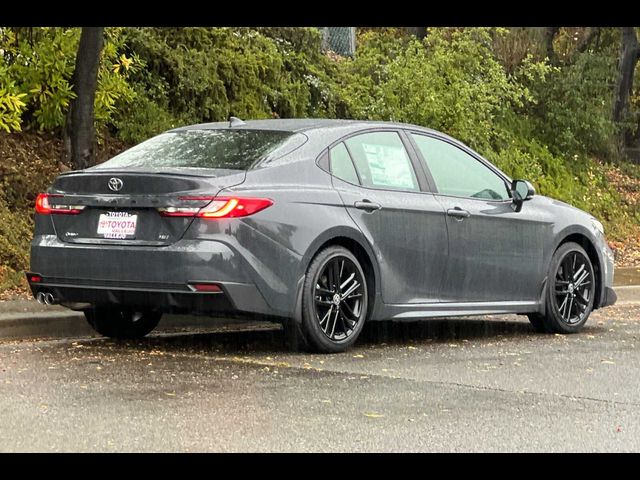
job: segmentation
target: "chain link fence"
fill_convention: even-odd
[[[354,56],[356,48],[355,33],[355,27],[321,27],[323,35],[322,45],[323,51],[331,51],[342,56]]]

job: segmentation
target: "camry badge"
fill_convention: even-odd
[[[108,188],[112,191],[116,192],[121,190],[123,186],[123,181],[119,178],[113,177],[109,179],[108,184]]]

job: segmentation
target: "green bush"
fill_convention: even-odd
[[[432,29],[424,44],[416,40],[400,42],[390,33],[369,32],[359,37],[358,57],[345,65],[351,75],[349,84],[344,87],[354,117],[401,121],[426,126],[446,132],[482,152],[488,152],[504,133],[495,129],[499,120],[511,110],[533,100],[527,88],[510,76],[496,59],[491,49],[491,35],[503,33],[484,28],[471,29]],[[546,66],[528,62],[525,67],[544,75]]]
[[[575,63],[553,69],[544,82],[530,82],[529,86],[538,100],[537,105],[529,114],[535,119],[537,132],[541,141],[547,144],[552,152],[559,155],[590,154],[604,158],[611,158],[614,154],[615,148],[614,135],[617,129],[611,119],[613,92],[612,88],[616,78],[616,58],[604,53],[585,52],[576,57]]]
[[[80,28],[37,27],[31,38],[24,36],[17,37],[8,29],[0,29],[0,47],[3,53],[0,58],[0,122],[9,122],[11,130],[19,130],[22,124],[44,131],[59,131],[64,124],[69,105],[74,96],[71,83],[80,34]],[[129,58],[121,52],[123,44],[120,28],[106,28],[105,33],[105,46],[102,50],[95,104],[95,116],[98,129],[111,121],[115,112],[135,99],[135,93],[126,78],[141,67],[137,58]],[[11,105],[11,121],[3,111],[3,105]]]
[[[125,106],[116,113],[113,121],[113,125],[119,138],[124,141],[133,144],[138,143],[162,132],[185,124],[174,117],[164,108],[160,106],[151,100],[143,93],[136,93],[137,98],[136,102]]]
[[[326,116],[331,117],[344,113],[344,102],[337,91],[335,79],[339,74],[338,66],[320,53],[320,33],[314,28],[265,28],[259,29],[237,28],[128,28],[123,33],[128,51],[137,55],[146,66],[131,77],[137,91],[143,91],[149,100],[166,113],[165,120],[176,119],[184,123],[194,123],[226,120],[231,115],[247,118]],[[119,119],[119,125],[123,126],[126,118]],[[142,108],[154,110],[148,104]]]
[[[23,278],[23,273],[28,267],[29,257],[28,259],[30,241],[32,234],[33,224],[30,216],[25,215],[21,212],[12,211],[0,197],[0,291],[9,288],[17,286]]]

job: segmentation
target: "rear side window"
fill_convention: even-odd
[[[410,190],[419,191],[418,183],[409,157],[397,132],[373,132],[352,137],[344,141],[353,159],[363,186],[378,188]]]
[[[354,184],[358,184],[360,183],[354,166],[350,156],[344,144],[340,143],[330,150],[330,167],[333,175],[341,179]]]
[[[184,130],[186,131],[167,132],[147,140],[95,167],[96,169],[135,168],[145,167],[154,168],[182,168],[247,170],[257,161],[277,158],[293,150],[306,141],[306,136],[290,132],[262,130]]]

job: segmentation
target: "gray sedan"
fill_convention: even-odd
[[[322,352],[340,352],[354,343],[366,322],[386,319],[409,320],[447,316],[512,313],[526,314],[538,331],[568,333],[579,331],[593,310],[613,303],[613,256],[605,240],[602,224],[589,214],[557,200],[537,195],[528,181],[513,180],[464,144],[433,130],[399,123],[308,119],[243,121],[233,118],[230,122],[195,125],[164,132],[92,168],[60,174],[48,191],[37,198],[29,284],[38,301],[84,311],[88,321],[100,334],[117,338],[141,337],[153,330],[164,312],[257,316],[282,322],[291,344]]]

